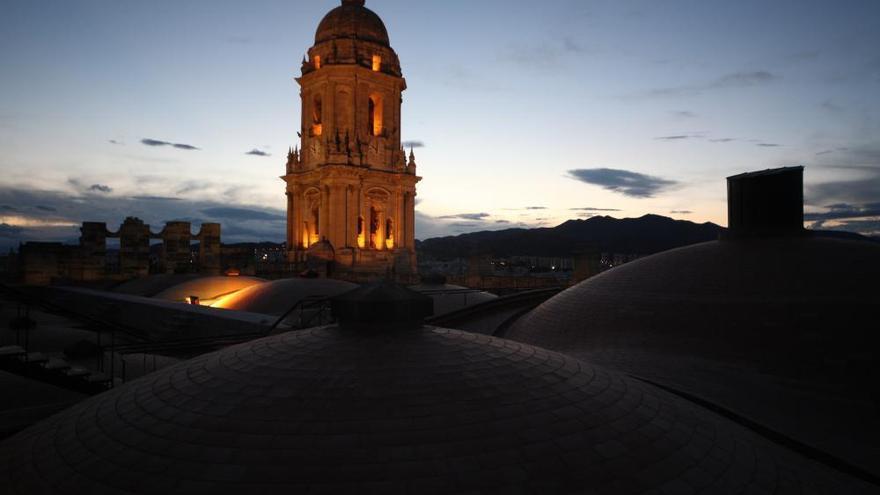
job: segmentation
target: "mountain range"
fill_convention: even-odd
[[[678,220],[658,215],[649,214],[638,218],[619,219],[608,216],[598,216],[587,219],[569,220],[553,228],[524,229],[520,228],[492,231],[484,231],[452,236],[433,238],[417,242],[418,254],[443,259],[489,255],[498,257],[517,256],[570,257],[580,252],[595,250],[602,252],[634,254],[649,254],[686,245],[718,239],[725,228],[710,222],[700,224],[683,220]]]

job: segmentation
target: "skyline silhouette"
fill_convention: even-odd
[[[418,191],[416,238],[512,227],[548,227],[598,214],[635,218],[647,213],[725,225],[723,177],[744,171],[805,164],[807,226],[877,234],[880,193],[880,105],[875,98],[880,75],[878,8],[873,2],[852,2],[844,9],[827,2],[715,5],[590,2],[445,2],[439,6],[375,0],[367,5],[386,19],[410,89],[404,96],[402,141],[415,150],[425,180]],[[0,243],[5,249],[23,239],[73,240],[83,219],[116,223],[133,214],[155,225],[169,220],[220,221],[234,240],[283,240],[283,185],[277,180],[288,146],[295,144],[300,100],[294,80],[305,48],[314,43],[314,23],[335,1],[311,3],[268,1],[237,5],[206,2],[102,5],[85,2],[9,3],[0,24],[4,39],[0,60],[8,68],[0,80]]]

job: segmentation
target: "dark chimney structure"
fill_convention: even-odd
[[[803,166],[779,168],[741,174],[727,178],[728,200],[728,238],[766,237],[799,235],[804,233],[803,222]]]

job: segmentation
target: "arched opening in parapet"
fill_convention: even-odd
[[[154,234],[150,233],[151,237],[149,238],[147,252],[147,264],[149,273],[160,273],[161,269],[161,260],[164,247],[164,243],[160,236],[153,237]],[[143,263],[143,253],[138,253],[133,255],[134,264]],[[120,264],[125,265],[121,258]],[[126,247],[126,251],[128,251],[130,247]],[[121,265],[121,269],[125,269],[125,267]],[[121,247],[123,243],[121,239]],[[137,252],[136,248],[134,251]]]
[[[120,257],[121,253],[121,240],[117,237],[107,237],[105,245],[104,260],[107,273],[114,274],[120,273],[120,269],[121,261]]]
[[[369,120],[368,127],[373,136],[381,136],[383,131],[383,114],[382,97],[377,94],[369,96],[368,113]]]

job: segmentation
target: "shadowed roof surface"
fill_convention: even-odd
[[[505,337],[549,348],[696,395],[875,474],[880,474],[880,395],[877,391],[879,337],[875,329],[880,298],[880,244],[809,236],[710,242],[672,250],[632,262],[591,278],[545,302],[516,322]]]
[[[515,342],[448,329],[422,327],[396,332],[365,333],[326,326],[257,340],[183,362],[87,401],[0,444],[0,480],[10,493],[129,493],[152,494],[195,493],[466,493],[683,493],[698,489],[707,493],[870,493],[869,488],[796,456],[700,408],[653,387],[550,351]]]

